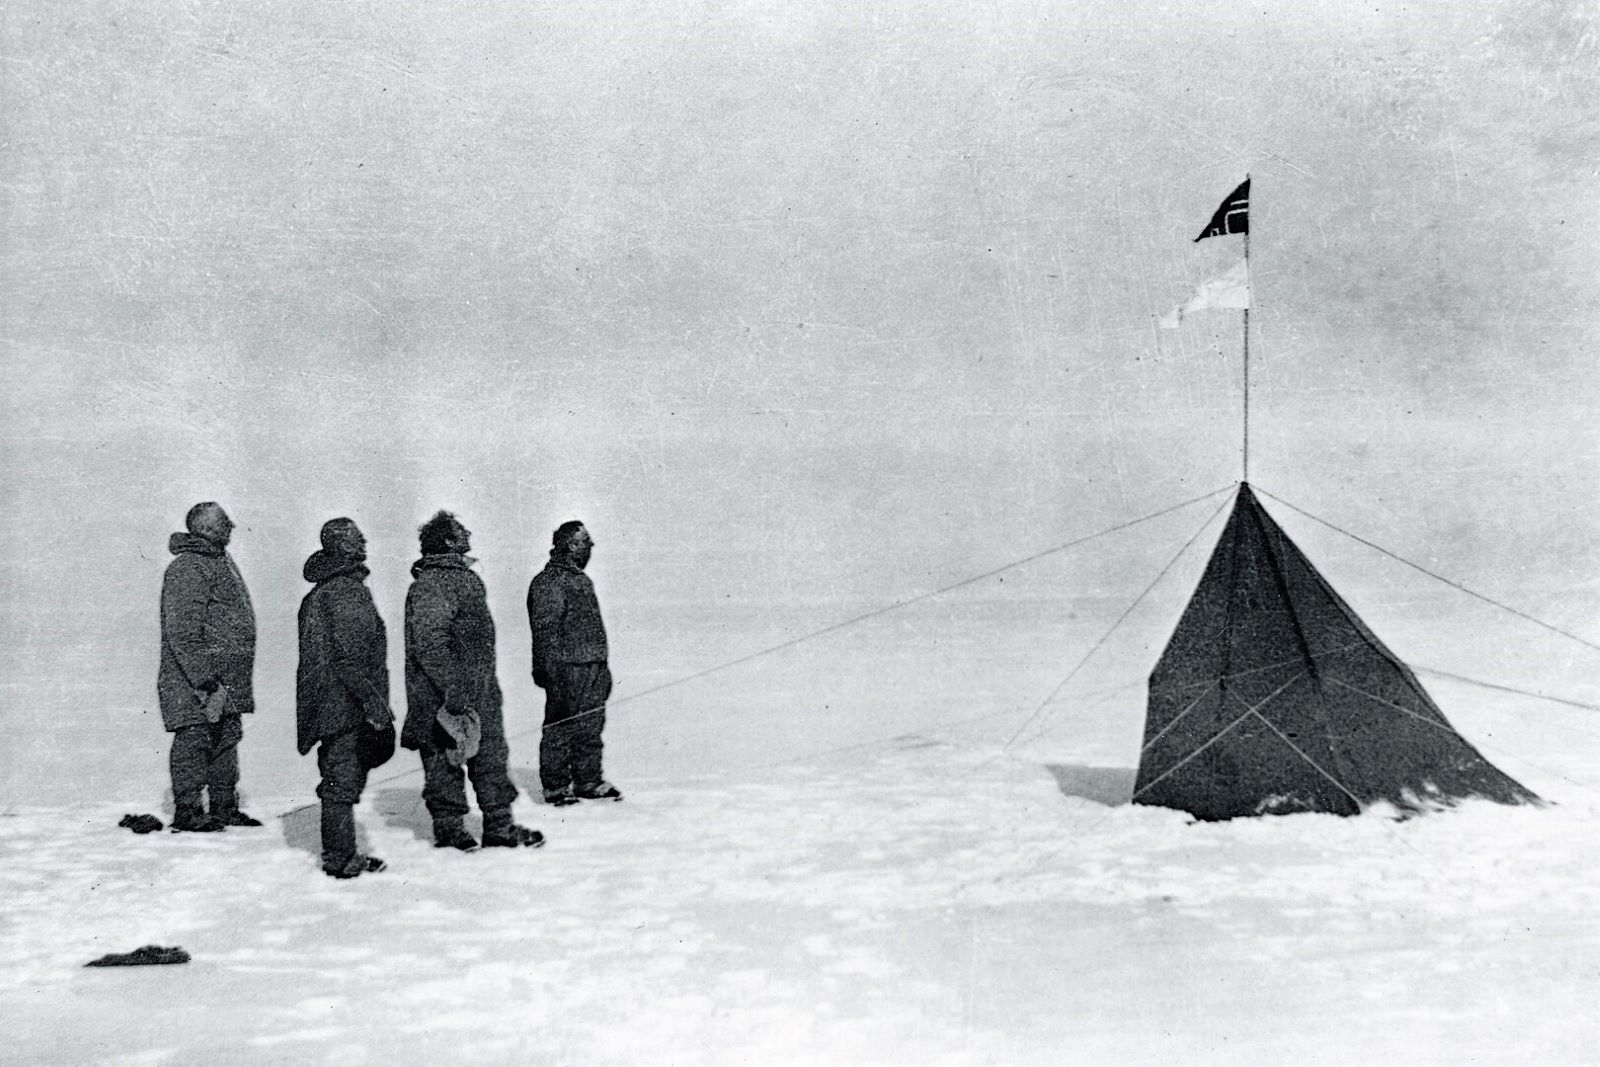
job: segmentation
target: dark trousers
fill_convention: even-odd
[[[322,779],[317,791],[321,804],[322,865],[326,872],[342,871],[356,854],[357,841],[353,807],[359,801],[369,773],[359,754],[358,731],[350,730],[322,740],[318,750],[318,764]]]
[[[580,789],[596,785],[602,781],[602,733],[605,722],[605,703],[610,694],[612,682],[607,663],[560,664],[552,671],[546,691],[545,721],[540,746],[540,775],[542,789],[555,793],[573,785]]]
[[[216,722],[181,727],[173,733],[169,762],[175,807],[180,811],[200,809],[202,789],[209,789],[210,813],[221,816],[237,810],[237,787],[239,772],[237,748],[242,738],[241,716],[228,714]]]
[[[350,730],[322,740],[318,750],[318,765],[322,780],[317,790],[318,797],[325,803],[352,805],[359,803],[369,773],[360,759],[358,730]]]
[[[519,793],[508,775],[509,749],[505,736],[502,717],[498,709],[490,713],[480,712],[481,736],[477,755],[466,762],[465,768],[451,764],[447,754],[452,741],[438,724],[434,723],[427,743],[419,750],[425,777],[423,796],[427,808],[435,823],[458,821],[469,811],[465,788],[465,778],[470,777],[479,806],[486,816],[508,810]]]

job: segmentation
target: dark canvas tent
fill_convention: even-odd
[[[1134,802],[1183,809],[1204,820],[1301,811],[1355,814],[1368,804],[1386,801],[1408,812],[1470,796],[1517,804],[1538,798],[1493,766],[1455,731],[1409,670],[1365,625],[1264,510],[1245,483],[1206,570],[1150,680],[1144,747],[1135,786]]]

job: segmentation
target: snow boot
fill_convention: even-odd
[[[543,791],[543,798],[545,803],[558,807],[571,805],[579,802],[579,798],[573,794],[572,788],[569,786],[562,789],[551,790],[547,789]]]
[[[239,810],[237,792],[214,789],[211,792],[211,808],[212,816],[225,826],[234,827],[260,827],[263,823]]]
[[[226,830],[226,825],[221,821],[205,813],[198,800],[178,804],[171,825],[172,832],[217,832]]]
[[[545,843],[544,835],[540,831],[513,824],[509,831],[502,833],[485,833],[482,843],[484,847],[522,847],[535,848],[542,847]]]
[[[241,811],[235,810],[220,816],[215,816],[224,826],[249,828],[263,826],[262,822]]]
[[[354,877],[340,873],[358,859],[356,834],[352,805],[324,801],[321,805],[320,824],[322,849],[321,859],[324,872],[336,877]]]
[[[490,812],[485,814],[483,841],[483,847],[524,847],[535,848],[540,847],[546,842],[541,832],[516,824],[513,820],[509,809]]]
[[[601,781],[587,786],[578,786],[573,793],[577,798],[585,800],[605,800],[620,801],[624,797],[615,786],[605,781]]]
[[[452,848],[465,852],[475,851],[479,846],[478,842],[463,826],[460,820],[436,821],[433,828],[434,848]]]
[[[387,864],[379,857],[357,854],[352,856],[341,866],[334,868],[325,865],[324,870],[331,877],[342,880],[353,879],[364,873],[375,873],[387,869]]]

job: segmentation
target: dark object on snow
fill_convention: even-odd
[[[160,819],[150,814],[125,814],[118,824],[119,827],[126,827],[136,834],[142,835],[163,830],[165,826]]]
[[[1308,811],[1353,815],[1369,805],[1387,802],[1403,812],[1417,812],[1467,798],[1484,798],[1507,804],[1540,802],[1536,796],[1492,765],[1456,732],[1404,663],[1376,637],[1268,515],[1245,483],[1207,567],[1150,679],[1145,739],[1132,802],[1181,809],[1205,820]]]
[[[148,945],[128,953],[114,953],[103,956],[84,965],[90,967],[161,965],[178,964],[190,962],[191,958],[187,952],[177,947],[165,947]]]
[[[601,781],[592,786],[578,787],[575,791],[575,796],[582,800],[603,800],[622,801],[623,795],[615,786],[608,782]]]

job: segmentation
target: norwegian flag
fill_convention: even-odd
[[[1209,237],[1249,233],[1249,195],[1250,179],[1246,178],[1222,203],[1216,211],[1206,229],[1194,240],[1197,242]]]

